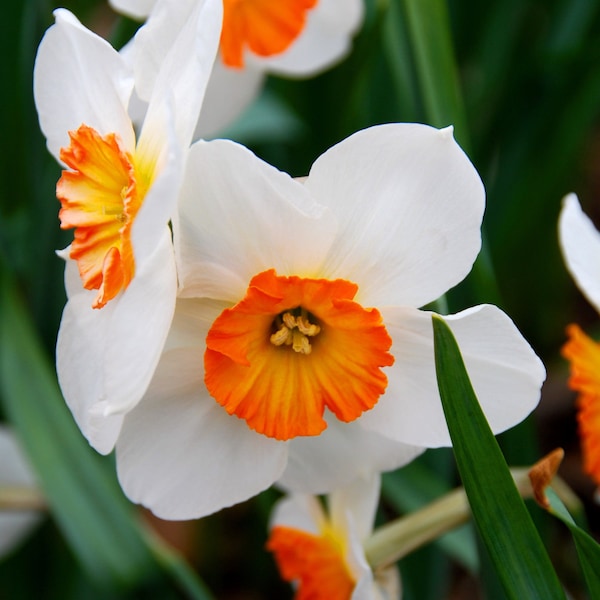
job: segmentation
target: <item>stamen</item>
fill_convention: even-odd
[[[277,332],[271,335],[270,340],[274,345],[279,346],[286,344],[286,345],[290,345],[292,342],[291,330],[286,325],[282,324]]]
[[[289,311],[279,315],[274,322],[278,329],[275,333],[270,336],[270,342],[277,346],[290,345],[295,352],[308,355],[312,352],[312,347],[308,338],[316,336],[321,330],[320,326],[310,322],[308,313],[304,308],[295,309],[296,312],[300,311],[300,314],[296,315]]]

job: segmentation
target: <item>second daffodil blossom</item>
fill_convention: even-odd
[[[141,399],[156,367],[173,315],[177,286],[175,260],[168,222],[174,212],[187,153],[218,43],[221,3],[217,0],[196,3],[165,59],[155,81],[146,117],[137,136],[127,110],[134,85],[134,75],[115,49],[85,27],[66,9],[55,10],[56,23],[47,31],[39,46],[34,71],[34,93],[41,127],[49,149],[65,168],[57,185],[62,229],[74,229],[74,242],[60,254],[67,262],[65,279],[68,299],[62,318],[57,345],[57,371],[63,394],[78,424],[92,445],[103,453],[113,448],[124,414]],[[160,0],[166,8],[178,0]]]
[[[228,141],[197,142],[191,149],[174,230],[181,290],[170,335],[147,395],[126,417],[117,445],[118,476],[127,494],[165,518],[187,518],[203,515],[249,497],[276,481],[289,490],[323,494],[371,470],[388,470],[406,463],[424,448],[451,445],[436,384],[431,313],[417,309],[438,298],[467,275],[480,248],[485,191],[476,170],[454,140],[451,128],[440,130],[417,124],[389,124],[362,130],[319,156],[306,179],[301,182],[265,163],[242,146]],[[495,306],[479,306],[446,318],[458,341],[478,397],[494,432],[501,432],[522,420],[537,404],[545,373],[543,365],[508,317]]]
[[[600,488],[600,344],[586,335],[578,325],[572,324],[566,329],[569,339],[562,349],[563,356],[569,360],[571,369],[570,387],[579,393],[577,401],[577,418],[582,449],[584,469]],[[578,287],[593,307],[600,313],[600,235],[592,222],[583,212],[577,198],[573,193],[565,197],[559,220],[559,238],[562,251],[567,267]]]
[[[318,498],[308,495],[294,494],[279,501],[274,508],[270,526],[270,535],[266,548],[273,553],[282,578],[297,585],[295,598],[318,600],[397,600],[401,596],[398,572],[395,565],[373,572],[366,560],[363,544],[372,532],[379,495],[380,483],[379,473],[357,479],[343,488],[334,491],[327,498],[328,502],[326,511]]]
[[[227,0],[223,0],[223,21],[220,42],[220,50],[216,59],[197,131],[197,137],[212,135],[231,123],[257,95],[268,73],[294,77],[312,76],[328,68],[346,56],[350,49],[352,37],[362,22],[364,9],[363,0]],[[161,36],[153,36],[152,44],[154,61],[144,60],[138,65],[148,76],[159,62],[161,54],[173,38],[182,21],[177,13],[162,11],[155,0],[111,0],[111,5],[116,9],[135,18],[147,18],[152,28],[160,28]],[[142,99],[147,100],[144,87],[138,90]]]

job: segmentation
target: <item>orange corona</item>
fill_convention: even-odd
[[[279,526],[274,527],[267,543],[267,549],[273,553],[282,578],[288,582],[298,581],[298,588],[295,596],[296,600],[350,600],[356,582],[345,561],[343,542],[327,524],[321,535],[312,534],[289,527]]]
[[[600,486],[600,345],[590,338],[576,325],[570,325],[567,329],[569,340],[563,347],[562,355],[570,361],[571,375],[569,379],[569,386],[579,393],[577,404],[578,410],[577,417],[582,448],[585,471],[595,480],[596,484]]]
[[[387,384],[387,378],[380,367],[392,365],[394,360],[389,351],[392,342],[377,310],[364,308],[353,300],[358,288],[349,281],[277,276],[273,269],[255,276],[251,281],[245,298],[233,307],[224,311],[213,324],[207,336],[205,358],[205,382],[210,393],[228,412],[246,420],[250,428],[269,437],[286,440],[299,436],[319,435],[327,426],[323,417],[326,406],[341,421],[350,422],[375,405]]]
[[[246,49],[261,57],[268,57],[282,53],[293,43],[303,30],[307,19],[307,12],[316,5],[317,0],[224,0],[223,25],[220,44],[222,60],[229,67],[240,68],[244,67],[244,53]]]
[[[147,187],[137,176],[133,157],[123,149],[121,141],[116,134],[102,136],[94,129],[82,124],[76,131],[69,132],[71,143],[60,151],[60,158],[72,171],[65,170],[57,184],[57,196],[61,203],[59,215],[62,229],[75,228],[75,233],[69,256],[77,262],[84,288],[99,291],[92,307],[101,308],[129,285],[135,271],[134,255],[131,243],[131,227],[143,200]]]

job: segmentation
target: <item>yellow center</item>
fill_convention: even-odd
[[[304,309],[297,309],[293,311],[287,311],[278,316],[274,324],[277,328],[276,332],[270,336],[270,342],[276,346],[280,346],[284,345],[289,346],[296,352],[303,354],[310,354],[312,350],[309,338],[316,336],[320,331],[320,326],[311,322],[307,313]]]
[[[392,344],[378,311],[364,308],[353,300],[358,288],[349,281],[277,276],[273,269],[256,275],[251,281],[245,298],[231,308],[225,310],[214,322],[207,336],[204,361],[206,387],[211,394],[228,412],[246,420],[250,428],[269,437],[285,440],[300,436],[318,435],[328,426],[323,416],[326,407],[341,421],[350,422],[375,405],[388,382],[381,368],[393,364],[393,356],[388,352]]]
[[[317,0],[224,0],[223,22],[220,45],[222,61],[229,67],[240,68],[244,67],[244,51],[247,49],[259,56],[266,57],[282,53],[295,41],[304,28],[308,11],[316,6]]]
[[[77,262],[84,289],[99,290],[92,307],[101,308],[121,291],[127,288],[135,273],[134,253],[131,243],[131,227],[150,184],[149,179],[140,175],[133,156],[124,150],[117,134],[109,134],[103,137],[94,129],[84,124],[75,131],[69,132],[71,143],[60,150],[60,159],[72,170],[65,170],[57,184],[57,196],[61,203],[59,215],[62,229],[75,229],[74,239],[69,256]]]

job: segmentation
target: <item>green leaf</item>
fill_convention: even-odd
[[[581,567],[586,581],[591,598],[600,598],[600,576],[598,572],[598,567],[600,564],[600,545],[585,531],[577,525],[564,505],[552,488],[546,488],[546,497],[550,503],[550,507],[549,512],[565,523],[571,532],[579,558]]]
[[[450,22],[446,2],[442,0],[404,0],[403,4],[407,20],[419,83],[429,122],[436,127],[454,126],[457,140],[465,147],[469,147],[467,121],[462,98],[450,29]]]
[[[16,428],[33,465],[53,514],[70,544],[88,572],[94,579],[118,585],[132,583],[152,568],[153,564],[150,554],[132,526],[132,514],[109,474],[78,431],[57,387],[54,375],[40,346],[14,290],[9,285],[8,276],[3,276],[1,293],[2,302],[0,352],[0,388],[6,413]]]
[[[472,387],[453,333],[441,317],[434,315],[433,320],[435,360],[438,386],[459,472],[469,501],[478,532],[489,554],[491,562],[503,585],[507,597],[520,600],[524,598],[546,600],[565,597],[558,579],[536,529],[515,485],[499,447],[482,412]]]
[[[77,428],[64,402],[51,367],[28,317],[18,297],[11,277],[0,261],[0,393],[6,413],[16,430],[33,466],[52,514],[73,551],[91,578],[105,588],[117,589],[154,581],[167,571],[189,597],[200,600],[211,597],[186,564],[164,544],[144,531],[136,519],[133,509],[120,490],[111,463],[96,454],[89,446]]]

